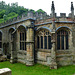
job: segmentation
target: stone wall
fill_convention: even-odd
[[[75,48],[75,26],[74,24],[73,31],[73,45]]]
[[[70,50],[59,50],[61,51],[56,51],[56,59],[57,65],[64,66],[68,65],[72,65],[73,63],[73,58],[72,51]],[[51,50],[37,50],[36,53],[36,57],[35,55],[36,59],[35,57],[37,63],[39,63],[45,65],[50,66],[51,62]]]
[[[61,66],[72,65],[73,63],[73,58],[72,51],[70,50],[58,50],[56,53],[57,57],[56,55],[57,64]]]
[[[11,70],[8,68],[2,68],[4,69],[0,69],[0,75],[12,75]]]
[[[30,63],[33,64],[35,60],[37,63],[45,64],[43,65],[48,65],[48,67],[51,63],[51,50],[44,49],[36,50],[36,47],[34,50],[34,42],[35,44],[34,37],[35,37],[34,32],[34,28],[37,32],[39,28],[45,28],[43,29],[48,28],[46,29],[53,31],[51,30],[52,28],[52,19],[42,20],[38,20],[37,23],[35,23],[33,27],[32,23],[35,22],[31,19],[30,19],[16,23],[10,24],[10,26],[8,26],[1,28],[0,29],[3,33],[2,38],[3,45],[4,43],[6,44],[6,48],[5,50],[7,49],[7,53],[8,53],[13,54],[14,55],[12,55],[14,59],[17,59],[17,62],[20,62],[25,64],[27,61],[27,66],[29,62],[30,65]],[[63,65],[61,66],[65,65],[69,65],[73,64],[73,60],[75,63],[75,57],[72,50],[73,50],[71,47],[71,50],[63,50],[65,51],[61,50],[59,51],[55,50],[57,51],[56,56],[57,64],[59,65]],[[20,41],[19,41],[20,39],[18,34],[19,33],[18,30],[18,28],[21,26],[25,27],[26,31],[26,38],[27,36],[26,43],[27,47],[26,50],[28,51],[22,50],[20,50],[20,43],[19,45]],[[17,37],[15,41],[16,42],[15,45],[16,49],[15,47],[13,52],[12,50],[12,53],[11,52],[10,48],[11,47],[7,48],[7,45],[10,41],[9,40],[9,29],[10,29],[13,28],[16,30],[14,32],[18,33],[14,36],[16,36]],[[67,21],[67,19],[63,18],[57,20],[56,18],[55,27],[56,25],[56,30],[58,30],[58,28],[62,28],[60,27],[66,28],[68,29],[69,27],[72,31],[73,24],[72,23],[74,22],[60,22],[63,21]],[[73,31],[73,41],[74,39],[73,43],[73,46],[75,46],[75,41],[74,43],[75,39],[75,31]],[[68,43],[71,44],[71,43],[72,42]]]
[[[26,62],[26,51],[21,50],[23,51],[19,50],[17,54],[17,62],[19,62],[25,64]]]
[[[72,50],[56,50],[56,59],[57,65],[64,66],[68,65],[72,65],[73,63],[74,57],[73,59]],[[36,50],[35,56],[36,62],[44,65],[50,66],[51,62],[51,50]]]
[[[73,31],[73,48],[74,46],[73,51],[73,63],[75,66],[75,26],[74,24]]]
[[[35,57],[37,63],[38,63],[49,66],[51,62],[51,50],[36,50],[36,55],[35,53],[36,57],[35,55],[36,59]]]

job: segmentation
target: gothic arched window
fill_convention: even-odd
[[[20,50],[26,50],[26,32],[20,32]]]
[[[56,41],[57,45],[57,50],[64,50],[69,48],[68,44],[69,46],[69,39],[68,41],[69,37],[69,33],[65,30],[61,29],[63,30],[58,31],[57,34],[57,43]]]
[[[37,40],[36,42],[37,44],[37,48],[40,49],[51,49],[51,35],[49,31],[47,30],[42,30],[37,33],[37,38],[36,36]]]
[[[19,34],[18,32],[19,39],[17,40],[19,40],[19,44],[20,50],[26,50],[26,31],[25,27],[21,26],[19,26],[18,30]]]
[[[0,48],[2,48],[2,33],[0,31]]]

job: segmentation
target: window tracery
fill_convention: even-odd
[[[40,49],[51,49],[51,35],[49,31],[47,30],[40,30],[37,35],[37,48]]]
[[[63,30],[58,31],[56,35],[57,37],[56,42],[58,51],[59,50],[64,50],[69,48],[68,43],[69,45],[69,32],[65,30],[61,29]]]

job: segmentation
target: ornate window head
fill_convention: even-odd
[[[26,50],[26,31],[24,27],[22,26],[21,25],[18,29],[19,35],[19,40],[20,50]]]
[[[60,50],[68,49],[69,48],[68,43],[69,45],[69,32],[65,30],[62,29],[60,30],[56,33],[57,38],[56,41],[57,49]]]
[[[40,49],[51,49],[51,33],[47,30],[41,30],[37,33],[36,38],[36,43],[34,44],[37,44],[37,48]]]

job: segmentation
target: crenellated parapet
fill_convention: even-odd
[[[10,19],[6,21],[5,22],[0,24],[0,27],[2,27],[14,24],[14,23],[18,23],[24,21],[28,19],[34,19],[35,20],[35,24],[39,24],[47,22],[51,22],[54,17],[56,19],[54,20],[58,22],[63,21],[69,21],[67,22],[72,21],[74,21],[75,22],[74,9],[73,2],[71,2],[71,14],[70,12],[68,16],[66,16],[66,13],[60,13],[60,16],[57,16],[57,13],[55,13],[55,8],[53,0],[52,2],[51,9],[51,13],[49,16],[45,11],[44,13],[40,12],[41,13],[36,12],[34,13],[31,11],[28,12],[27,15],[23,14],[20,16],[15,17],[12,19]]]
[[[47,13],[43,13],[39,12],[41,13],[36,12],[34,15],[33,12],[28,12],[28,14],[27,15],[23,14],[20,16],[15,17],[12,19],[10,19],[6,21],[5,22],[0,24],[0,27],[8,26],[9,25],[23,21],[27,19],[32,19],[37,20],[35,22],[36,24],[41,23],[48,22],[52,21],[52,17],[46,14]],[[71,17],[71,15],[70,13],[68,17],[67,18],[66,13],[60,13],[60,16],[55,16],[55,20],[59,22],[60,21],[73,21]]]
[[[46,19],[50,16],[47,15],[47,13],[43,13],[39,12],[41,13],[36,12],[35,14],[32,12],[30,11],[26,14],[28,15],[23,14],[20,16],[15,17],[12,19],[10,19],[0,24],[0,27],[8,25],[22,21],[26,20],[27,19],[36,19],[34,20],[38,19],[36,20],[42,19]]]

